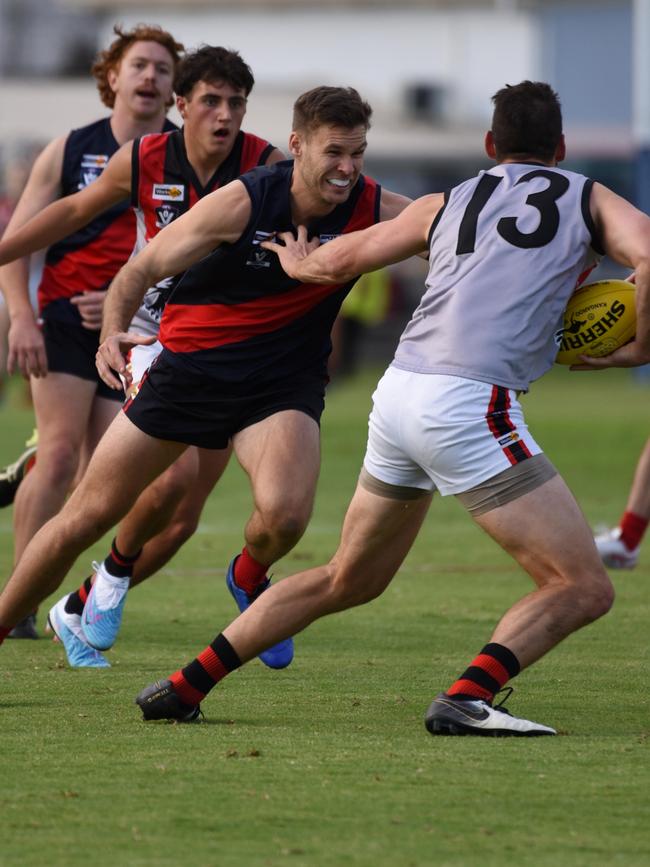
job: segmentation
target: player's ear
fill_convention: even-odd
[[[176,96],[176,105],[179,113],[184,120],[186,113],[186,107],[187,101],[185,97],[181,96]]]
[[[564,160],[566,156],[566,145],[564,135],[562,134],[555,153],[555,158],[558,163]]]
[[[494,140],[493,132],[490,130],[488,130],[485,135],[484,146],[486,154],[492,159],[496,160],[496,148]]]
[[[292,131],[289,138],[289,150],[290,154],[293,158],[300,157],[302,150],[302,136],[298,132]]]

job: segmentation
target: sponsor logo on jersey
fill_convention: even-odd
[[[259,246],[262,241],[267,240],[275,236],[275,232],[269,232],[257,230],[252,241],[253,249],[250,251],[245,264],[255,269],[270,268],[273,254],[269,251],[260,248]]]
[[[81,190],[97,179],[105,167],[110,157],[104,154],[83,154],[81,161],[81,177],[76,189]]]
[[[179,208],[169,204],[165,204],[156,208],[155,211],[157,218],[155,226],[160,229],[164,228],[168,225],[181,213]]]
[[[319,234],[319,240],[322,245],[337,238],[340,237],[340,233],[336,234]]]
[[[157,200],[166,201],[178,201],[184,198],[185,194],[185,185],[165,184],[153,184],[152,198]]]

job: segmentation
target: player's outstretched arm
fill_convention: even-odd
[[[103,323],[97,360],[98,370],[104,381],[113,388],[119,387],[114,376],[105,371],[108,367],[124,376],[126,369],[125,348],[127,340],[134,336],[125,333],[142,300],[147,289],[165,277],[182,273],[221,244],[236,242],[247,226],[251,211],[251,201],[243,183],[237,180],[203,198],[192,209],[165,228],[139,253],[122,268],[111,283],[104,306]]]
[[[586,370],[613,367],[627,367],[636,366],[650,362],[650,218],[627,201],[600,184],[594,184],[590,205],[593,218],[601,234],[605,251],[613,260],[622,265],[634,269],[635,295],[637,326],[635,339],[606,356],[595,358],[583,356],[581,364],[571,366],[575,370]]]
[[[0,265],[47,247],[78,230],[104,211],[130,196],[131,180],[131,161],[132,141],[116,152],[98,178],[79,192],[54,201],[14,231],[8,232],[0,243]]]
[[[288,275],[302,282],[332,284],[342,282],[421,253],[426,250],[429,230],[433,221],[443,204],[443,194],[435,194],[420,198],[409,205],[396,217],[363,230],[344,235],[319,247],[316,242],[307,240],[306,228],[300,227],[297,240],[292,233],[281,233],[278,237],[283,243],[277,241],[265,241],[260,245],[277,253],[283,268]]]

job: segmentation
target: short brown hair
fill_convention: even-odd
[[[359,126],[370,127],[370,119],[372,112],[370,105],[362,99],[358,92],[353,88],[319,86],[301,95],[296,101],[294,105],[292,128],[299,132],[309,132],[320,126],[338,126],[350,129]]]
[[[218,46],[204,45],[194,51],[187,53],[177,66],[174,81],[174,91],[178,96],[187,97],[198,82],[203,81],[214,84],[218,82],[225,82],[234,88],[243,89],[248,97],[254,85],[254,78],[251,70],[237,51]]]
[[[167,49],[171,56],[175,67],[180,59],[180,53],[184,50],[184,46],[175,40],[171,34],[156,25],[139,24],[129,31],[124,31],[120,25],[115,25],[113,30],[117,37],[108,48],[99,53],[91,71],[97,82],[97,87],[103,104],[112,109],[115,102],[115,95],[108,82],[108,71],[118,67],[124,55],[133,44],[140,41],[155,42]],[[169,101],[168,105],[173,105],[173,100]]]
[[[534,156],[547,160],[553,159],[562,135],[562,115],[558,94],[546,83],[527,80],[513,86],[507,85],[496,93],[492,98],[495,106],[492,122],[492,129],[497,159],[503,159],[515,156]]]

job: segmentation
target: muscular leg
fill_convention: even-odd
[[[272,586],[245,612],[229,625],[223,633],[243,663],[254,657],[265,648],[303,629],[319,617],[371,601],[385,590],[413,544],[432,501],[428,494],[418,499],[406,501],[380,497],[358,485],[345,517],[338,550],[328,564],[291,576]]]
[[[632,485],[625,510],[645,518],[650,518],[650,439],[648,439],[638,461],[635,471]]]
[[[93,383],[68,374],[50,372],[44,379],[32,379],[32,390],[39,434],[38,459],[33,469],[26,477],[17,492],[14,511],[14,531],[15,563],[19,560],[27,544],[45,522],[59,511],[64,502],[77,467],[82,443],[85,435],[94,397],[95,387]]]
[[[230,448],[222,450],[198,449],[191,447],[158,479],[144,491],[129,514],[119,526],[116,539],[117,549],[128,555],[133,555],[142,548],[142,553],[135,564],[133,576],[130,583],[131,588],[141,583],[165,565],[196,530],[205,502],[226,468],[230,455]]]
[[[317,423],[304,413],[292,410],[277,413],[239,432],[233,439],[234,451],[241,465],[250,478],[254,500],[254,510],[245,528],[246,545],[252,557],[260,563],[268,565],[276,561],[293,548],[304,532],[312,511],[320,461],[319,429]]]
[[[105,397],[99,397],[95,395],[82,446],[79,464],[70,489],[72,490],[77,486],[87,467],[97,445],[121,407],[121,403],[116,400],[112,400]]]
[[[476,518],[477,523],[501,545],[529,574],[538,588],[516,603],[506,612],[493,633],[491,641],[506,646],[517,658],[522,669],[532,664],[571,633],[605,614],[613,603],[614,591],[596,550],[591,532],[575,500],[560,476],[555,477],[520,498]]]
[[[174,461],[187,448],[183,444],[154,439],[140,431],[121,412],[114,421],[99,445],[80,484],[60,512],[39,531],[27,547],[0,597],[0,626],[11,626],[37,607],[42,600],[59,586],[77,556],[100,537],[126,513],[142,490]]]

